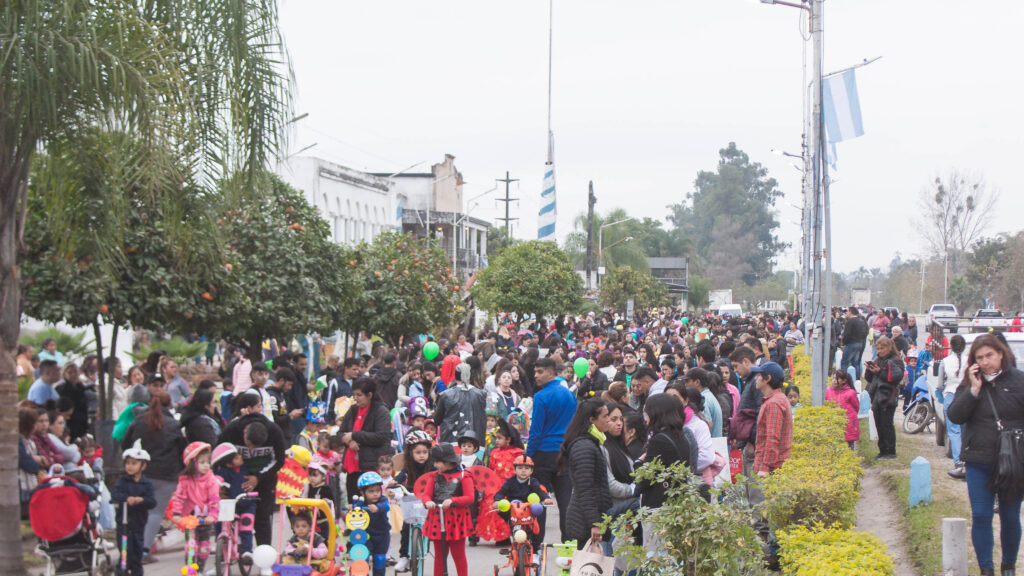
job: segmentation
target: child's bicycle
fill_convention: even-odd
[[[247,492],[234,499],[221,499],[219,505],[218,521],[221,525],[221,530],[216,540],[215,566],[217,576],[230,576],[231,564],[237,564],[238,570],[241,576],[249,576],[252,566],[252,556],[242,557],[238,551],[239,536],[241,532],[253,530],[254,516],[250,514],[236,515],[236,508],[238,504],[247,501],[258,501],[258,492]]]
[[[197,563],[196,552],[196,541],[195,534],[198,527],[205,524],[205,518],[191,515],[181,517],[180,522],[176,525],[185,535],[186,565],[182,568],[181,572],[183,576],[196,576],[202,572],[202,567]]]
[[[409,565],[408,570],[412,576],[424,576],[425,560],[429,552],[429,540],[422,535],[422,529],[427,515],[427,511],[421,500],[401,486],[395,489],[400,492],[399,503],[402,513],[404,524],[408,525],[410,530],[409,539]]]
[[[558,543],[549,545],[556,551],[555,565],[560,569],[559,576],[570,576],[571,570],[572,558],[577,548],[577,540],[573,540],[562,543]]]
[[[511,543],[507,553],[509,560],[502,566],[494,565],[494,576],[498,576],[500,570],[511,567],[513,576],[526,576],[532,570],[540,571],[540,563],[535,561],[534,550],[529,537],[539,532],[539,524],[537,518],[532,509],[533,506],[543,506],[539,504],[532,504],[518,501],[514,501],[509,504],[509,520],[511,535]]]

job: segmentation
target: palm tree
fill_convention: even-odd
[[[631,220],[618,225],[605,228],[603,233],[601,250],[604,256],[598,257],[598,234],[603,224],[627,220],[629,216],[624,209],[616,208],[603,215],[595,214],[593,225],[593,265],[596,269],[598,262],[609,269],[620,266],[628,266],[635,270],[647,271],[649,268],[642,245],[637,240],[642,230],[637,221]],[[567,236],[564,247],[574,267],[582,266],[586,255],[587,215],[584,211],[575,218],[573,231]]]
[[[153,150],[172,149],[174,154],[140,154],[135,172],[137,178],[158,181],[178,163],[185,165],[191,179],[206,187],[237,173],[240,194],[251,187],[282,144],[283,127],[291,107],[289,92],[290,70],[278,30],[276,4],[271,0],[214,1],[206,0],[148,0],[144,2],[95,2],[91,0],[6,0],[0,10],[0,282],[0,484],[13,487],[17,482],[17,390],[14,377],[14,350],[18,340],[21,308],[18,269],[25,219],[27,187],[34,154],[57,142],[73,141],[78,133],[95,128],[130,133]],[[23,574],[17,490],[0,491],[0,563],[6,574]]]

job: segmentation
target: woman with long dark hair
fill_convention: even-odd
[[[603,531],[596,526],[602,522],[603,515],[612,505],[608,479],[608,464],[602,448],[609,425],[608,410],[604,402],[595,398],[580,403],[574,416],[566,430],[559,458],[560,467],[568,471],[573,487],[572,495],[568,506],[563,541],[576,539],[578,549],[583,549],[590,539],[601,542]]]
[[[166,507],[176,488],[178,478],[183,468],[182,455],[186,444],[182,429],[170,410],[170,396],[166,391],[159,389],[153,392],[148,409],[137,417],[128,428],[121,445],[123,451],[128,449],[140,438],[142,448],[150,454],[151,459],[145,471],[153,485],[157,506],[150,510],[144,532],[144,550],[149,550],[155,539]]]
[[[184,431],[187,443],[199,441],[215,446],[222,429],[217,419],[213,391],[208,388],[201,388],[195,392],[188,403],[182,407],[180,418],[180,423]]]
[[[679,462],[690,464],[691,445],[682,432],[685,421],[684,405],[678,396],[666,393],[657,395],[649,399],[645,405],[645,412],[648,422],[649,438],[645,457],[640,461],[644,464],[659,460],[663,466],[668,467]],[[648,482],[641,482],[636,485],[641,498],[641,505],[650,508],[657,508],[664,504],[666,497],[665,486]]]
[[[634,462],[643,454],[647,436],[647,432],[646,425],[643,414],[636,411],[629,412],[624,410],[623,441],[626,447],[628,453]]]
[[[622,408],[618,405],[610,403],[606,405],[608,412],[608,429],[606,433],[606,440],[602,447],[608,462],[608,483],[613,504],[618,504],[633,499],[632,479],[633,469],[633,460],[629,454],[625,444],[623,435],[624,425]]]
[[[965,467],[965,475],[972,512],[971,537],[982,576],[994,575],[993,551],[994,541],[992,529],[993,508],[997,492],[993,487],[997,463],[1000,457],[1000,430],[1024,428],[1024,373],[1015,367],[1015,357],[1006,344],[993,334],[982,334],[975,339],[968,354],[964,379],[958,388],[948,411],[950,421],[965,426],[963,430],[963,446],[960,454]],[[1020,515],[1022,495],[1015,490],[998,490],[1002,557],[1001,572],[1003,576],[1015,574],[1015,567],[1021,540],[1021,520]]]

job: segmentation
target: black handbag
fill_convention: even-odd
[[[994,383],[987,397],[994,416],[998,433],[996,466],[990,484],[990,489],[1006,498],[1018,498],[1024,495],[1024,429],[1006,429],[1003,424],[998,414],[993,397],[995,393]]]

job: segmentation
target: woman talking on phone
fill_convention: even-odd
[[[1014,355],[1003,341],[991,334],[982,334],[975,339],[968,354],[964,379],[958,388],[948,409],[949,421],[963,425],[963,439],[960,458],[965,464],[966,479],[972,512],[971,537],[982,576],[994,575],[993,550],[993,506],[997,491],[993,489],[992,482],[999,456],[999,421],[1005,430],[1024,428],[1024,374],[1016,368]],[[1001,575],[1013,576],[1021,539],[1021,494],[1005,490],[998,491],[1002,554]]]

